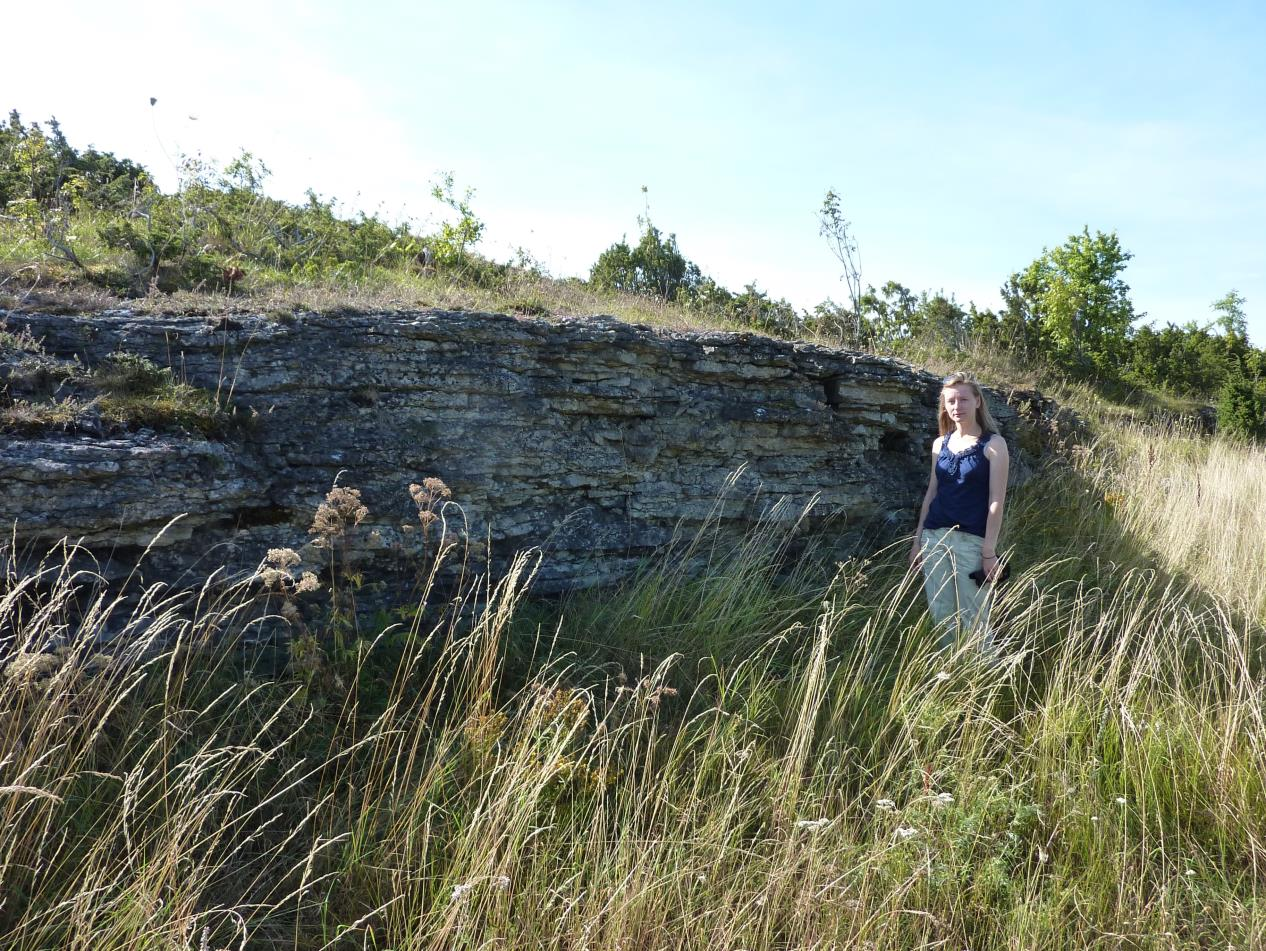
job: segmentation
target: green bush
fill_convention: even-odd
[[[1257,440],[1266,438],[1266,388],[1261,381],[1251,381],[1238,374],[1228,378],[1221,388],[1217,404],[1218,429],[1230,435]]]
[[[590,282],[600,290],[613,290],[674,301],[681,295],[688,295],[704,281],[699,268],[684,257],[678,246],[675,234],[665,237],[649,220],[645,220],[641,237],[636,246],[631,247],[623,240],[612,245],[601,254],[591,269]]]

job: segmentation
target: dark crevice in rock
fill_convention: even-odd
[[[842,405],[842,398],[840,392],[840,379],[837,375],[823,379],[822,383],[824,394],[824,399],[827,405],[833,409],[839,409]]]
[[[891,430],[880,436],[879,447],[882,452],[904,454],[910,452],[910,442],[909,433],[897,430]]]

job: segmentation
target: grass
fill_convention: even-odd
[[[1049,466],[1012,496],[1006,532],[1019,571],[997,608],[1007,638],[999,664],[966,648],[949,657],[930,654],[920,592],[897,547],[824,571],[790,561],[789,535],[767,524],[728,550],[706,535],[684,540],[619,590],[544,605],[524,599],[536,556],[526,555],[501,579],[471,579],[462,593],[426,591],[407,623],[337,648],[318,636],[289,665],[271,665],[241,639],[281,606],[250,584],[183,597],[156,589],[131,602],[51,559],[39,573],[10,569],[0,613],[8,657],[0,700],[0,941],[6,948],[570,948],[1257,947],[1266,939],[1266,914],[1259,904],[1266,812],[1260,644],[1264,550],[1244,544],[1229,561],[1198,556],[1242,527],[1218,528],[1211,506],[1256,507],[1261,459],[1236,445],[1115,427],[1112,438]],[[1185,548],[1177,540],[1208,523],[1210,536]],[[107,651],[91,648],[103,631],[123,631]],[[1180,479],[1200,472],[1199,495]]]
[[[506,313],[545,317],[584,316],[601,313],[632,322],[678,330],[697,329],[750,330],[710,314],[687,309],[667,301],[627,293],[598,291],[579,279],[555,279],[534,268],[493,264],[474,257],[472,267],[423,273],[415,269],[362,266],[353,271],[295,275],[257,267],[230,291],[212,286],[162,291],[154,288],[141,296],[110,289],[110,282],[88,278],[82,270],[50,254],[13,225],[0,221],[0,309],[15,311],[88,312],[122,307],[137,313],[176,313],[199,314],[268,313],[281,317],[296,312],[390,311],[429,308]],[[110,250],[93,237],[93,228],[85,226],[77,253],[91,272],[108,275],[133,266],[128,253]]]
[[[933,655],[918,582],[905,571],[903,543],[836,565],[802,549],[794,522],[775,512],[732,548],[709,529],[673,544],[618,587],[546,602],[529,599],[534,552],[497,579],[464,573],[460,591],[432,589],[365,638],[338,625],[338,589],[305,606],[276,579],[176,594],[157,588],[123,597],[57,551],[35,567],[11,551],[0,598],[0,946],[13,949],[456,948],[1250,948],[1266,943],[1261,896],[1266,818],[1262,669],[1266,460],[1258,448],[1200,436],[1173,423],[1196,407],[1157,395],[1098,392],[977,346],[971,368],[999,388],[1038,386],[1083,414],[1090,435],[1011,493],[1003,544],[1018,571],[998,603],[1002,656]],[[485,285],[455,276],[367,270],[353,281],[258,275],[231,295],[179,292],[120,301],[58,264],[0,253],[0,306],[214,312],[441,307],[553,315],[603,312],[665,327],[700,327],[699,315],[510,268]],[[178,383],[127,356],[89,372],[42,362],[33,342],[0,329],[0,343],[42,395],[34,426],[76,426],[84,406],[133,426]],[[937,370],[960,369],[963,355],[909,345],[901,355]],[[255,635],[281,625],[296,633],[287,655],[259,645]],[[155,418],[173,420],[198,393],[181,393]],[[88,247],[80,257],[105,271],[113,265]]]
[[[217,401],[215,395],[177,379],[172,372],[134,354],[117,353],[90,370],[77,361],[52,358],[26,333],[9,331],[0,320],[0,431],[29,437],[60,432],[85,432],[99,436],[133,431],[145,427],[159,431],[190,432],[209,437],[223,437],[231,433],[236,423],[230,408]]]

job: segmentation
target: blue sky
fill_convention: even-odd
[[[476,190],[474,209],[487,223],[484,251],[501,259],[523,246],[556,274],[584,274],[602,249],[623,235],[634,236],[646,199],[653,219],[707,273],[736,290],[749,281],[802,307],[846,295],[835,262],[818,236],[815,213],[827,188],[839,191],[861,248],[864,281],[878,285],[890,279],[994,307],[1004,278],[1084,226],[1117,233],[1134,258],[1125,274],[1137,309],[1158,323],[1210,320],[1210,303],[1233,287],[1246,297],[1251,338],[1266,346],[1266,8],[1255,3],[830,3],[314,3],[224,2],[201,10],[123,0],[102,4],[71,0],[53,21],[27,4],[6,13],[6,61],[0,104],[34,120],[57,114],[75,145],[91,144],[140,160],[171,185],[180,152],[227,160],[245,147],[273,168],[270,192],[297,199],[308,186],[355,207],[425,223],[441,213],[428,196],[428,182],[445,169]]]

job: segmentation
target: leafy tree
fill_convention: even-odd
[[[69,145],[56,119],[50,119],[47,133],[39,123],[23,124],[19,112],[12,110],[7,125],[0,126],[0,210],[12,202],[29,201],[45,209],[73,198],[84,207],[114,211],[120,210],[136,187],[150,180],[148,174],[139,164],[90,148],[80,153]]]
[[[1211,307],[1218,315],[1216,323],[1223,330],[1224,337],[1247,340],[1247,330],[1246,317],[1244,309],[1245,298],[1233,288],[1220,298],[1212,303]]]
[[[1201,327],[1193,321],[1180,327],[1170,323],[1159,331],[1149,326],[1140,327],[1133,335],[1129,348],[1128,370],[1131,376],[1143,384],[1177,394],[1210,397],[1216,394],[1226,379],[1230,369],[1238,366],[1224,339],[1211,333],[1208,327]]]
[[[1098,231],[1092,236],[1086,227],[1080,234],[1071,235],[1063,245],[1047,250],[1025,270],[1012,275],[1002,292],[1010,313],[1021,319],[1027,330],[1033,325],[1039,330],[1042,349],[1048,351],[1059,365],[1081,374],[1114,376],[1125,351],[1135,315],[1128,288],[1120,275],[1132,255],[1123,249],[1115,232],[1107,234]]]
[[[467,249],[477,244],[482,235],[485,225],[474,213],[471,206],[474,190],[468,187],[460,198],[455,195],[454,175],[447,171],[432,187],[431,196],[457,214],[457,220],[442,222],[438,235],[433,240],[436,263],[442,266],[464,264],[467,258]]]

